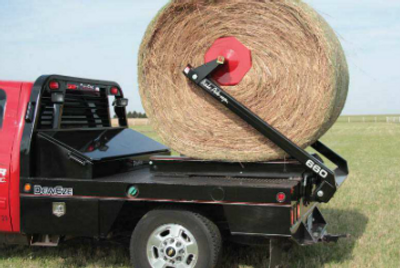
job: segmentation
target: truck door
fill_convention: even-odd
[[[10,179],[10,169],[11,157],[16,131],[18,127],[17,120],[17,113],[18,101],[21,87],[20,83],[11,83],[6,86],[4,84],[0,84],[0,232],[12,232],[12,225],[10,213],[10,194],[9,190],[10,184],[9,177]]]

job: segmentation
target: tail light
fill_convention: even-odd
[[[58,82],[54,80],[49,83],[49,88],[52,90],[57,90],[61,87],[60,86],[59,82]]]
[[[113,95],[118,95],[119,93],[119,89],[116,87],[112,87],[110,90],[110,94]]]
[[[68,90],[75,90],[79,87],[77,85],[73,84],[68,84],[67,87]]]

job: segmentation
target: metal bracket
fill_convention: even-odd
[[[284,244],[283,245],[283,240],[278,238],[270,239],[270,245],[269,249],[270,253],[269,260],[269,267],[272,268],[278,268],[283,267],[282,264],[282,256]]]

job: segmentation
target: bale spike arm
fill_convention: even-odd
[[[226,92],[213,80],[211,79],[211,75],[220,67],[225,64],[225,58],[221,55],[220,57],[197,68],[194,68],[189,65],[185,68],[184,73],[186,77],[245,121],[278,146],[287,153],[293,157],[306,167],[309,171],[316,175],[316,180],[305,183],[315,183],[316,187],[309,198],[309,201],[315,201],[325,203],[329,202],[336,192],[338,187],[342,184],[349,174],[347,162],[341,157],[322,143],[318,141],[311,146],[320,153],[337,166],[337,169],[333,171],[326,166],[323,162],[301,148],[294,143],[277,130],[262,119]]]

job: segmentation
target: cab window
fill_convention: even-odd
[[[6,94],[4,90],[0,89],[0,129],[1,129],[3,125],[4,115],[6,103]]]

